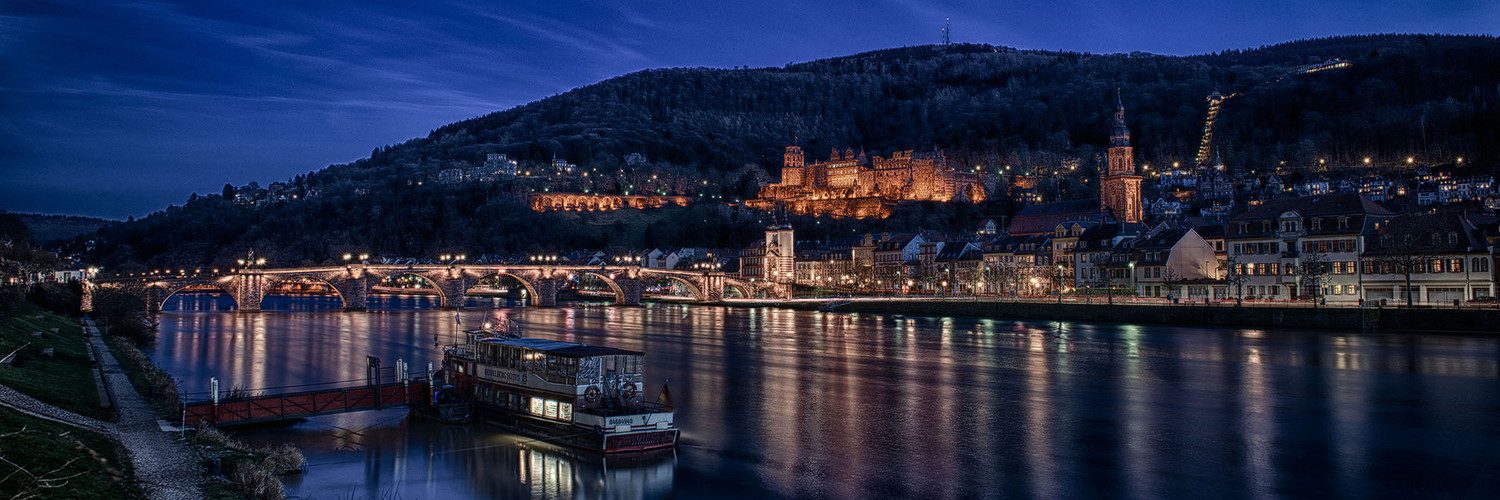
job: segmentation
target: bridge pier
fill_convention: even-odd
[[[93,312],[93,300],[94,290],[96,286],[92,281],[86,280],[82,284],[82,294],[80,302],[80,311],[85,312]]]
[[[640,279],[636,278],[622,278],[615,280],[621,290],[621,294],[616,301],[616,305],[635,306],[640,306],[643,292],[643,285]]]
[[[533,285],[536,296],[532,297],[532,306],[537,307],[555,307],[557,304],[557,293],[560,283],[558,279],[552,278],[543,278],[534,280]]]
[[[166,298],[163,291],[156,288],[147,288],[145,296],[146,309],[148,313],[152,313],[159,312]]]
[[[362,275],[358,277],[339,282],[333,284],[340,294],[344,302],[344,310],[366,310],[369,286],[367,278]]]
[[[442,285],[442,290],[440,307],[444,309],[454,309],[462,307],[465,301],[467,284],[466,280],[461,277],[446,279]]]
[[[721,273],[707,274],[702,278],[700,288],[703,292],[705,296],[703,302],[713,303],[722,302],[724,299],[725,276]]]
[[[236,277],[236,283],[232,294],[240,312],[261,312],[261,300],[265,295],[264,277],[259,274],[242,273]]]

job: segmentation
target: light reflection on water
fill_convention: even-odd
[[[290,427],[246,432],[250,439],[266,443],[291,440],[306,449],[313,466],[289,491],[315,497],[487,498],[836,497],[1250,497],[1397,496],[1459,494],[1495,487],[1477,479],[1500,455],[1500,384],[1496,384],[1499,342],[1489,337],[1244,330],[808,312],[671,305],[625,308],[583,303],[548,309],[511,309],[499,298],[473,301],[461,312],[434,310],[428,297],[380,297],[383,311],[342,312],[337,299],[269,298],[262,314],[215,313],[231,306],[210,295],[184,294],[160,317],[162,336],[152,355],[196,392],[214,375],[226,386],[269,387],[301,383],[362,379],[366,354],[410,361],[414,371],[437,359],[433,345],[486,320],[516,319],[529,335],[646,351],[649,395],[669,378],[684,442],[677,452],[643,462],[602,458],[482,428],[409,421],[399,409],[323,417]]]

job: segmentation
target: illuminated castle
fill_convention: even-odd
[[[984,191],[977,174],[957,172],[952,169],[941,152],[915,153],[910,150],[894,152],[890,158],[867,157],[863,151],[857,152],[850,148],[843,151],[833,150],[827,161],[809,163],[800,146],[790,146],[785,149],[781,182],[762,186],[757,200],[748,200],[747,205],[765,208],[782,205],[794,213],[821,214],[854,217],[883,217],[890,214],[890,204],[899,201],[984,201]]]

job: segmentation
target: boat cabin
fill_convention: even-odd
[[[644,353],[614,348],[533,338],[486,338],[476,340],[473,347],[475,377],[485,381],[523,387],[535,391],[542,391],[565,401],[571,399],[579,409],[610,406],[627,406],[640,401],[643,360]]]

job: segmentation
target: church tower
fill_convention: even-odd
[[[1129,141],[1129,131],[1125,124],[1123,103],[1117,89],[1117,104],[1107,156],[1108,160],[1106,170],[1101,176],[1101,201],[1102,207],[1112,213],[1117,220],[1128,223],[1137,223],[1143,220],[1141,197],[1141,184],[1144,178],[1136,174],[1133,158],[1133,150]]]

